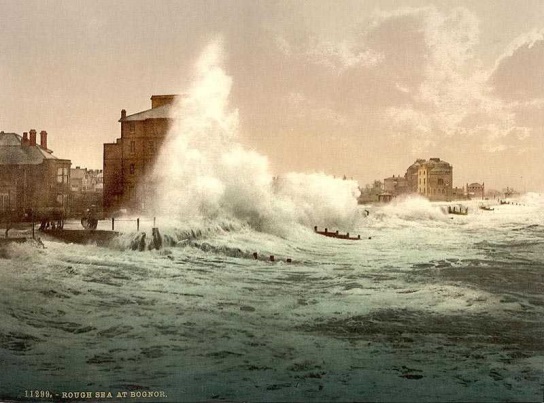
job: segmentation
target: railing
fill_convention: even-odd
[[[115,222],[136,222],[136,230],[139,231],[140,229],[140,222],[153,222],[153,228],[156,228],[156,217],[153,217],[153,219],[140,219],[139,217],[135,219],[116,219],[115,217],[111,217],[111,230],[115,232]]]

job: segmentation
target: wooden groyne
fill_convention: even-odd
[[[315,233],[325,236],[333,238],[348,240],[361,240],[361,239],[360,235],[355,236],[357,237],[352,236],[351,237],[349,233],[343,234],[339,233],[339,231],[333,231],[335,232],[328,231],[328,228],[325,228],[324,231],[319,231],[317,226],[315,226],[314,229]]]

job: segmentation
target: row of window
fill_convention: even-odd
[[[444,180],[441,178],[440,177],[437,181],[437,185],[440,186],[444,186]],[[423,178],[423,185],[427,184],[426,183],[426,178]],[[419,178],[419,183],[421,186],[422,182],[422,178]]]

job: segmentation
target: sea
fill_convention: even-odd
[[[174,121],[146,181],[153,184],[151,215],[139,216],[127,209],[116,211],[115,229],[121,234],[108,245],[68,244],[38,232],[39,241],[5,245],[0,250],[0,399],[4,401],[259,402],[503,402],[541,402],[544,360],[544,195],[530,192],[501,205],[497,199],[464,201],[468,215],[446,214],[456,202],[442,203],[411,195],[383,205],[357,205],[358,184],[320,171],[277,173],[267,157],[241,143],[240,111],[230,103],[232,79],[222,67],[224,54],[220,41],[210,43],[196,63],[193,81],[171,113]],[[321,236],[315,229],[349,234],[353,240]],[[78,220],[66,222],[65,229],[83,229]],[[111,230],[111,221],[101,220],[97,230]],[[153,242],[153,227],[160,232],[162,247]],[[28,227],[18,234],[31,236]],[[479,209],[482,202],[494,210]]]
[[[470,209],[466,216],[445,214],[445,204],[413,196],[384,205],[357,206],[349,235],[360,235],[360,240],[335,239],[317,234],[313,227],[297,224],[280,235],[260,231],[239,222],[206,220],[194,225],[155,220],[165,244],[160,250],[133,250],[133,242],[138,236],[134,220],[118,221],[126,229],[111,246],[67,244],[42,235],[42,243],[13,244],[2,248],[0,262],[0,398],[4,401],[89,401],[116,400],[182,402],[213,401],[283,402],[378,401],[384,402],[491,401],[541,402],[544,361],[544,196],[532,193],[512,200],[510,204],[486,201],[493,211],[480,210],[481,200],[462,203]],[[140,232],[151,233],[152,221],[142,219]],[[99,228],[108,229],[111,222],[101,220]],[[67,227],[77,228],[78,222],[67,222]]]

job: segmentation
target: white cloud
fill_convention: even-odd
[[[297,112],[301,118],[329,119],[333,121],[342,121],[345,127],[366,127],[370,119],[392,137],[411,141],[413,149],[430,148],[449,140],[470,141],[470,145],[491,153],[524,146],[524,141],[532,136],[531,124],[536,128],[540,120],[533,117],[535,111],[544,109],[537,95],[542,93],[544,101],[544,36],[543,31],[534,31],[517,39],[498,60],[492,71],[486,70],[474,53],[480,37],[479,21],[475,14],[462,7],[443,12],[432,6],[421,8],[406,8],[388,12],[376,12],[358,36],[335,41],[310,39],[295,52],[292,44],[279,43],[283,53],[290,52],[313,66],[322,66],[321,80],[310,80],[303,90],[304,102],[295,96],[290,102],[297,100],[297,106],[306,110]],[[508,100],[498,91],[518,82],[528,97]],[[529,79],[518,58],[537,60],[538,74],[530,70]],[[339,113],[334,108],[343,108]]]
[[[508,147],[507,146],[503,144],[490,146],[491,145],[484,144],[482,148],[483,150],[487,152],[492,153],[502,152],[508,149]]]
[[[493,88],[495,94],[499,97],[507,102],[519,102],[526,103],[544,99],[544,29],[540,30],[534,30],[518,37],[511,43],[503,54],[498,59],[489,77],[489,83]]]
[[[371,67],[376,65],[383,61],[383,55],[370,49],[359,49],[352,43],[344,41],[338,43],[330,41],[320,41],[307,51],[307,56],[309,60],[315,63],[324,65],[337,70],[341,71],[345,69],[357,67]]]
[[[284,102],[296,117],[301,120],[309,122],[316,123],[325,127],[330,126],[334,126],[335,128],[344,127],[348,124],[348,119],[338,112],[331,108],[325,107],[321,104],[309,98],[305,94],[298,92],[291,92],[284,98]]]

